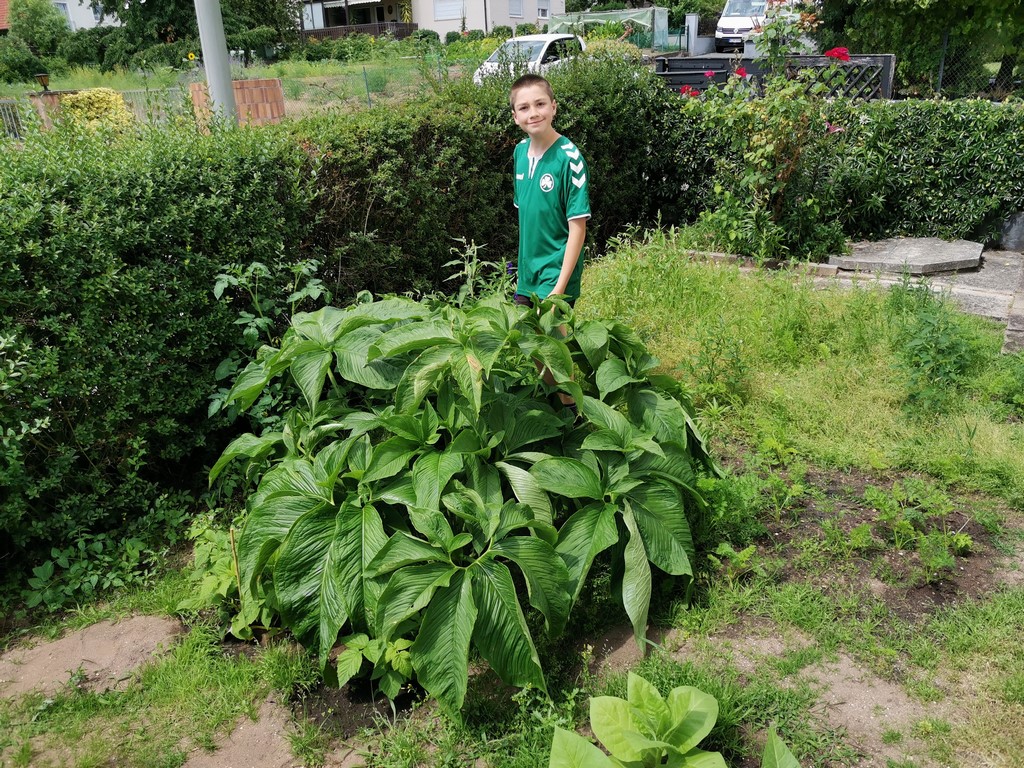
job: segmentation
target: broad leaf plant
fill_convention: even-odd
[[[316,652],[327,677],[342,685],[370,661],[377,686],[391,698],[412,678],[453,713],[462,708],[472,647],[509,685],[546,688],[542,664],[524,614],[524,602],[542,614],[547,633],[561,632],[597,556],[606,551],[638,641],[644,640],[654,567],[674,576],[691,578],[694,550],[688,518],[702,507],[695,474],[714,469],[685,399],[673,379],[651,374],[657,363],[634,332],[619,322],[577,318],[558,298],[530,311],[492,295],[464,308],[429,299],[390,298],[295,315],[279,347],[265,346],[235,380],[226,400],[245,410],[281,376],[298,392],[278,431],[240,436],[229,445],[209,474],[212,483],[231,461],[241,460],[256,485],[236,548],[241,609],[235,630],[269,609],[305,646]],[[571,395],[579,406],[579,417],[561,406],[554,390]],[[555,388],[544,384],[537,370],[541,364],[553,374]],[[340,636],[344,649],[331,657]]]

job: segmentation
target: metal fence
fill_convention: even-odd
[[[953,30],[944,32],[938,44],[939,56],[933,74],[933,86],[936,93],[948,98],[977,97],[1001,99],[1011,94],[1024,95],[1024,56],[1015,49],[1002,46],[990,36],[976,33],[967,34]]]
[[[17,101],[12,99],[4,99],[0,101],[0,125],[2,128],[3,136],[14,139],[19,139],[23,137],[24,130],[21,112],[23,105]]]
[[[168,88],[155,90],[129,90],[120,92],[128,106],[138,121],[153,124],[164,124],[173,118],[190,114],[192,109],[190,96],[187,91],[181,88]]]

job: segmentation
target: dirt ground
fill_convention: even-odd
[[[909,761],[924,768],[932,767],[924,744],[912,736],[893,744],[886,732],[912,733],[914,724],[933,718],[956,724],[962,715],[953,690],[948,701],[927,704],[911,697],[901,684],[898,663],[883,669],[870,669],[845,653],[837,653],[781,679],[783,685],[810,685],[819,694],[816,714],[823,726],[845,734],[848,745],[864,756],[857,768],[885,768],[888,761]],[[998,550],[972,513],[974,499],[960,499],[946,523],[970,533],[976,544],[971,555],[958,560],[957,568],[941,580],[921,584],[916,555],[888,549],[836,571],[783,566],[779,578],[786,581],[827,573],[816,586],[826,593],[854,590],[879,598],[895,616],[914,625],[951,603],[978,600],[1002,587],[1024,585],[1024,549],[1017,538],[1015,553]],[[50,642],[27,643],[0,656],[0,697],[15,697],[34,689],[50,694],[71,683],[98,691],[121,688],[131,680],[135,670],[171,646],[183,629],[178,620],[138,615],[116,623],[103,622]],[[302,764],[293,757],[288,737],[299,717],[340,736],[334,751],[327,756],[327,768],[355,768],[364,764],[359,752],[373,747],[353,741],[366,728],[385,722],[394,715],[389,705],[358,690],[321,688],[297,701],[267,700],[261,704],[257,720],[243,719],[214,752],[194,751],[185,768],[288,768]],[[772,524],[764,541],[783,562],[794,562],[801,542],[820,535],[826,519],[847,531],[871,519],[873,512],[861,500],[867,484],[880,485],[878,478],[859,473],[815,473],[803,480],[823,493],[806,496]],[[694,638],[675,631],[655,633],[651,638],[676,659],[728,663],[742,675],[753,676],[761,666],[814,643],[811,638],[763,619],[748,618],[708,637]],[[642,660],[629,627],[620,627],[588,642],[594,646],[593,670],[598,674],[622,673]],[[1007,526],[1024,530],[1020,514],[1002,509]],[[399,702],[399,718],[408,702]],[[963,765],[971,765],[971,756],[963,756]]]

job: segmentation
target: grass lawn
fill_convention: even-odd
[[[273,690],[295,721],[291,749],[308,765],[332,765],[340,739],[362,745],[367,766],[547,767],[552,726],[582,727],[591,694],[624,695],[626,671],[638,671],[664,692],[676,685],[696,685],[720,701],[718,723],[701,748],[722,751],[731,766],[759,766],[765,731],[773,723],[804,766],[1024,766],[1024,418],[1024,357],[1000,357],[1001,327],[960,313],[909,284],[886,291],[839,290],[785,273],[748,272],[686,258],[686,233],[670,232],[624,242],[587,270],[579,313],[614,317],[636,328],[669,372],[687,388],[724,471],[700,482],[709,510],[693,531],[707,553],[689,595],[667,579],[655,584],[651,651],[644,660],[630,645],[611,641],[626,617],[600,590],[600,573],[565,637],[541,648],[552,696],[504,688],[483,671],[473,679],[461,723],[440,717],[428,702],[397,709],[367,706],[358,692],[333,692],[318,685],[308,662],[282,641],[232,654],[205,620],[193,616],[190,633],[121,693],[83,693],[72,686],[50,698],[0,699],[0,766],[45,765],[44,756],[61,756],[54,764],[181,766],[190,747],[219,744],[237,718],[250,715]],[[130,612],[169,613],[189,588],[181,575],[171,573],[154,589],[84,609],[64,622],[67,629]]]

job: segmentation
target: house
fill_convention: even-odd
[[[541,28],[552,15],[565,14],[565,0],[412,0],[413,20],[422,28],[436,30],[443,39],[447,32],[464,29],[480,29],[488,32],[496,26],[508,26],[514,29],[521,24],[532,23]]]
[[[8,16],[9,4],[9,0],[0,0],[0,35],[8,33],[9,28]]]
[[[100,26],[111,26],[120,24],[117,20],[106,17],[101,11],[92,7],[84,0],[54,0],[54,5],[65,16],[72,31]]]
[[[443,38],[447,32],[465,29],[478,29],[489,31],[499,24],[514,28],[519,24],[532,23],[542,27],[550,16],[565,13],[565,0],[401,0],[304,0],[302,26],[305,35],[316,37],[337,37],[355,32],[374,34],[391,33],[400,38],[418,28],[435,30]],[[403,24],[403,3],[411,3],[411,24]]]

